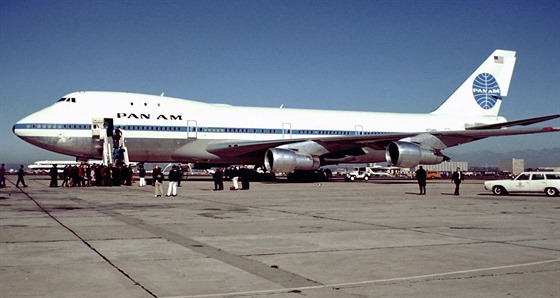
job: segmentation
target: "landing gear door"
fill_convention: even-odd
[[[196,139],[197,137],[197,121],[195,120],[187,120],[187,138],[190,139]]]

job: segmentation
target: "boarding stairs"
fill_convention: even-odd
[[[108,137],[107,133],[107,129],[103,128],[100,129],[99,138],[103,142],[102,163],[106,166],[110,164],[115,165],[117,161],[116,154],[112,138]],[[128,149],[126,145],[124,134],[122,134],[119,142],[117,150],[122,149],[123,159],[124,164],[128,166],[130,162],[128,154]]]

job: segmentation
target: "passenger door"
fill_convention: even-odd
[[[292,136],[291,123],[282,123],[282,138],[285,139],[292,139]]]
[[[197,121],[195,120],[187,120],[187,138],[190,139],[196,139],[197,137]]]
[[[546,182],[544,173],[533,173],[530,181],[528,182],[530,183],[529,187],[530,191],[535,192],[544,192],[544,190],[546,186]]]
[[[524,192],[529,191],[529,188],[530,174],[524,173],[525,174],[520,174],[516,179],[512,185],[512,189],[511,189],[507,191],[514,192]]]

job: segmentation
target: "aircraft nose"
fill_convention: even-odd
[[[14,124],[12,128],[12,132],[17,136],[19,137],[20,135],[17,130],[18,127],[18,123]]]
[[[25,137],[26,133],[25,132],[25,128],[26,130],[27,126],[24,121],[27,118],[23,118],[15,123],[12,128],[12,133],[21,138]]]

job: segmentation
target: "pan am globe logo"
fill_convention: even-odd
[[[501,93],[499,85],[495,78],[491,74],[487,73],[481,73],[474,80],[472,89],[474,97],[478,105],[482,108],[487,110],[492,108],[496,103]]]

